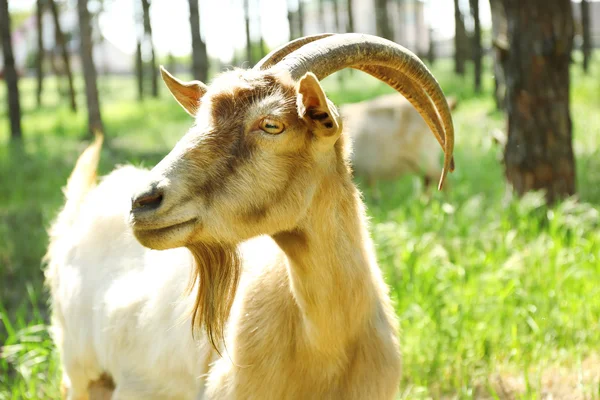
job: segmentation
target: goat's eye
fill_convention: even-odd
[[[284,126],[281,122],[269,118],[264,118],[260,123],[260,129],[267,133],[277,135],[275,134],[279,134],[284,130]]]

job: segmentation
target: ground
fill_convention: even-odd
[[[442,61],[432,67],[446,94],[458,96],[459,104],[454,114],[456,129],[456,171],[449,176],[450,191],[425,195],[415,176],[380,184],[382,201],[374,203],[365,189],[379,261],[391,290],[402,328],[403,376],[400,398],[413,399],[439,398],[456,399],[486,398],[567,399],[600,398],[600,295],[600,212],[600,63],[595,64],[588,77],[582,74],[579,64],[572,67],[572,114],[574,125],[578,197],[546,209],[539,193],[517,200],[507,195],[499,148],[491,141],[490,130],[504,127],[503,115],[493,109],[491,68],[486,68],[484,94],[474,95],[471,79],[453,76],[451,63]],[[48,310],[41,261],[47,242],[46,230],[63,202],[61,190],[80,151],[85,147],[85,112],[71,113],[56,93],[56,81],[48,81],[43,108],[34,105],[35,82],[27,78],[20,83],[23,95],[25,147],[9,146],[5,109],[0,119],[0,399],[59,399],[59,365],[46,329]],[[102,155],[101,173],[107,173],[115,164],[127,162],[150,167],[162,158],[192,122],[162,87],[161,98],[137,102],[133,79],[100,77],[102,107],[109,142]],[[355,71],[341,88],[335,76],[324,81],[328,94],[337,104],[368,98],[391,90],[364,74]],[[5,105],[5,92],[0,93],[0,105]],[[83,83],[79,77],[76,83],[82,93]],[[78,105],[85,106],[82,94]]]

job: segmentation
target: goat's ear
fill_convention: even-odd
[[[327,98],[316,76],[312,73],[308,71],[299,81],[297,85],[297,105],[299,116],[305,120],[312,129],[315,136],[327,143],[333,145],[338,138],[341,132],[340,126],[341,122],[337,109]]]
[[[185,82],[178,79],[173,76],[162,66],[160,66],[161,76],[167,87],[178,103],[183,107],[186,112],[192,116],[195,116],[200,105],[201,97],[206,93],[207,89],[206,85],[201,82],[196,80]]]

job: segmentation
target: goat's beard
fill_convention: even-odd
[[[236,247],[218,244],[195,243],[187,246],[195,258],[194,267],[188,288],[189,293],[197,286],[196,299],[192,313],[192,333],[203,327],[209,341],[218,353],[221,354],[219,350],[224,341],[224,332],[235,297],[241,273],[241,261]]]

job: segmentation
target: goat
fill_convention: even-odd
[[[428,188],[441,167],[440,148],[432,135],[427,134],[429,128],[421,116],[404,97],[398,94],[391,94],[360,102],[340,105],[340,113],[343,119],[345,135],[352,140],[351,163],[356,174],[366,178],[367,183],[375,197],[379,197],[376,184],[380,179],[396,179],[408,173],[420,174],[424,179],[424,187]],[[448,105],[452,112],[458,101],[454,98],[448,98]]]
[[[447,153],[439,187],[452,166],[454,136],[451,116],[441,88],[421,61],[407,50],[391,41],[365,34],[314,35],[293,41],[270,53],[251,70],[234,69],[216,76],[208,87],[199,81],[183,82],[161,68],[163,80],[177,102],[196,120],[193,126],[164,159],[149,171],[125,165],[108,174],[96,187],[96,169],[102,144],[101,135],[80,157],[66,186],[66,204],[51,228],[46,272],[51,294],[53,336],[61,357],[64,389],[69,399],[86,399],[90,388],[109,378],[113,399],[165,398],[198,399],[393,399],[399,389],[401,363],[396,316],[374,253],[361,197],[352,180],[342,122],[336,107],[326,96],[318,80],[348,66],[371,73],[399,90],[420,109]]]

